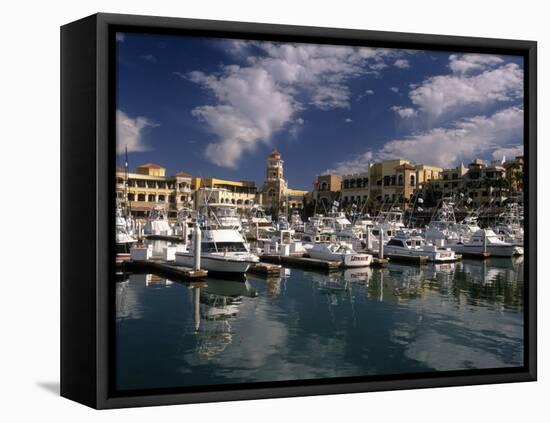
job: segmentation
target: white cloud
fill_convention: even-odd
[[[501,160],[504,156],[508,160],[519,156],[523,156],[524,152],[523,145],[515,145],[513,146],[508,146],[496,149],[493,153],[491,157],[495,160]]]
[[[128,152],[138,152],[147,151],[149,148],[144,143],[142,139],[142,132],[147,127],[155,127],[159,125],[152,122],[147,118],[140,116],[133,118],[129,117],[127,114],[120,110],[117,110],[116,115],[117,141],[117,153],[120,154],[125,152],[125,148],[127,148]]]
[[[350,123],[354,121],[350,118],[345,118],[345,120],[343,120],[347,123]]]
[[[115,36],[117,42],[124,42],[125,40],[125,33],[119,32],[117,32]]]
[[[193,115],[205,122],[212,133],[217,136],[218,141],[207,145],[206,157],[212,162],[222,167],[235,168],[242,154],[248,152],[254,151],[259,142],[268,142],[272,134],[290,121],[294,113],[299,107],[291,96],[279,90],[273,78],[263,69],[252,67],[250,68],[229,68],[222,76],[209,76],[201,72],[191,72],[190,79],[194,82],[199,83],[211,90],[219,101],[218,105],[197,107],[192,111]]]
[[[393,106],[392,105],[391,110],[395,112],[402,118],[410,118],[416,116],[418,112],[414,109],[409,107]]]
[[[342,162],[337,163],[332,170],[337,173],[352,173],[348,170],[358,171],[366,170],[368,161],[405,158],[414,162],[449,167],[454,166],[461,161],[467,161],[477,157],[495,157],[496,153],[499,159],[508,146],[521,144],[523,140],[523,109],[516,107],[511,107],[499,111],[490,116],[478,116],[462,119],[455,122],[449,127],[440,127],[387,142],[381,149],[374,151],[368,151],[355,158]],[[510,156],[520,151],[516,148],[512,150],[506,150]]]
[[[399,88],[394,86],[390,87],[390,90],[395,93],[398,93],[399,92]]]
[[[401,69],[408,69],[410,66],[409,61],[405,59],[398,59],[394,62],[394,66]]]
[[[332,174],[343,175],[360,173],[368,171],[369,165],[374,159],[374,155],[372,151],[366,151],[368,152],[359,155],[355,157],[344,161],[338,162],[331,169],[327,169],[320,174]]]
[[[468,106],[486,106],[499,102],[517,100],[523,97],[523,71],[517,64],[509,63],[494,69],[487,70],[475,75],[455,74],[434,76],[427,79],[420,85],[412,89],[409,94],[412,103],[425,113],[436,117],[452,110],[460,110]]]
[[[223,167],[236,168],[242,154],[254,151],[259,143],[269,143],[273,134],[281,130],[296,131],[295,114],[306,107],[313,107],[323,110],[338,108],[349,108],[351,95],[348,84],[351,79],[370,74],[377,75],[385,66],[385,60],[395,60],[403,51],[396,50],[315,45],[302,44],[298,45],[266,42],[231,42],[227,52],[243,63],[221,67],[222,71],[211,74],[195,71],[186,75],[176,72],[174,74],[200,84],[216,96],[216,104],[197,107],[191,113],[207,124],[209,130],[216,136],[216,140],[207,146],[206,155],[211,162]]]
[[[373,95],[376,93],[371,89],[367,89],[362,93],[358,95],[356,100],[358,101],[367,96]]]
[[[152,54],[144,54],[146,55],[141,55],[140,58],[145,61],[152,62],[150,63],[155,63],[157,61],[156,57]]]
[[[502,64],[504,60],[498,56],[486,54],[452,54],[449,58],[449,67],[454,73],[463,74],[475,71],[482,71],[494,66]]]

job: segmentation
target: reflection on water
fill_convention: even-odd
[[[430,265],[421,267],[393,264],[385,269],[353,269],[327,275],[295,269],[284,269],[280,277],[265,279],[250,277],[244,282],[208,279],[204,282],[189,284],[162,279],[152,275],[130,274],[127,280],[117,283],[117,385],[119,389],[138,389],[281,380],[286,380],[466,369],[521,366],[523,361],[523,259],[495,259],[483,261],[465,260],[455,264]]]

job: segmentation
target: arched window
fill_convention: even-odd
[[[410,186],[415,186],[415,175],[413,174],[411,175],[410,176]]]
[[[275,197],[275,189],[271,188],[272,189],[269,189],[268,193],[268,197]]]
[[[400,174],[398,176],[398,185],[401,186],[403,185],[403,176],[404,175]]]
[[[166,200],[166,199],[165,195],[159,195],[158,197],[158,201],[161,202],[165,202]]]
[[[327,182],[322,182],[321,185],[321,191],[326,191],[328,189],[328,185]]]
[[[155,196],[156,195],[150,194],[148,196],[148,201],[150,202],[154,202],[156,201]]]

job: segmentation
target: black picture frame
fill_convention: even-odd
[[[68,24],[61,29],[61,395],[96,409],[329,394],[531,381],[537,379],[537,274],[536,160],[537,112],[537,42],[512,40],[264,24],[99,13]],[[114,273],[114,219],[115,125],[114,121],[115,93],[113,86],[114,62],[114,35],[116,31],[134,31],[164,34],[187,34],[217,37],[338,44],[519,55],[524,57],[525,71],[524,101],[525,121],[524,129],[525,157],[524,184],[525,188],[525,311],[524,330],[525,366],[520,368],[438,372],[438,373],[323,380],[268,383],[212,387],[202,391],[165,389],[154,392],[134,392],[130,395],[116,395],[109,381],[115,366],[112,358],[113,330],[111,322],[114,311],[112,295]]]

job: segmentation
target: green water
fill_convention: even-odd
[[[199,386],[217,384],[396,374],[431,371],[514,367],[523,365],[523,258],[480,261],[465,260],[456,264],[419,267],[392,264],[384,270],[367,269],[351,270],[329,275],[290,268],[281,278],[248,277],[246,282],[209,279],[193,286],[148,275],[133,274],[116,286],[116,385],[118,390]]]

